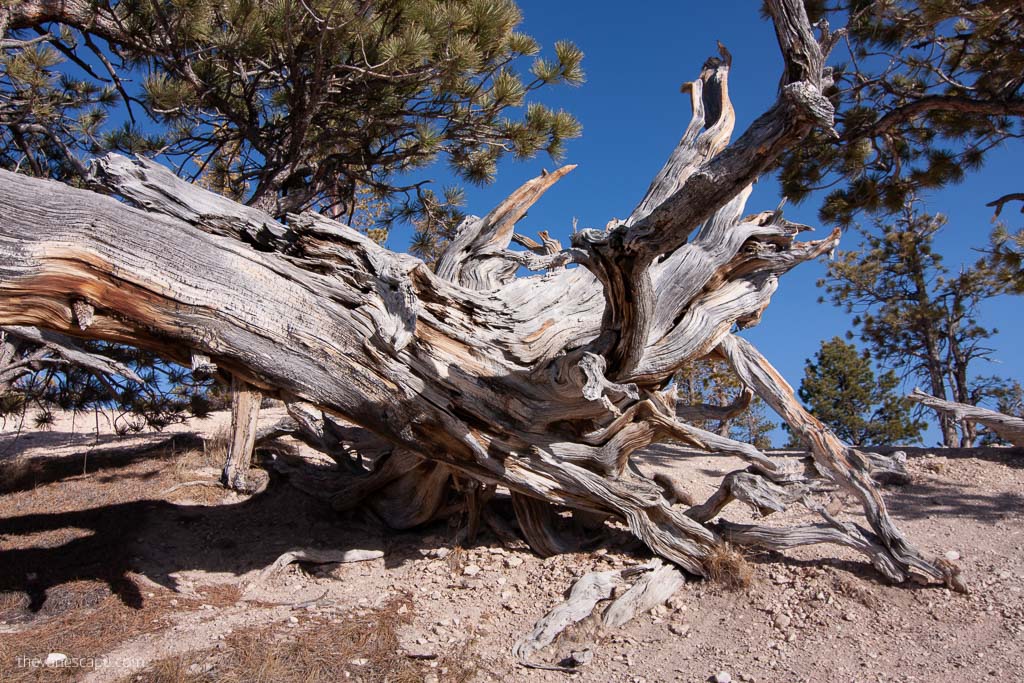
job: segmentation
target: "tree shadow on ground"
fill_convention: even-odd
[[[16,454],[20,449],[59,448],[75,446],[82,448],[93,447],[131,440],[135,440],[134,446],[138,446],[138,439],[154,435],[152,433],[146,434],[131,433],[123,435],[111,432],[96,433],[87,427],[80,430],[71,431],[52,429],[41,430],[24,428],[6,429],[0,436],[0,458],[7,457]]]
[[[139,574],[171,590],[182,590],[181,572],[201,572],[239,577],[251,571],[264,569],[286,552],[300,548],[384,550],[384,567],[394,568],[437,548],[498,543],[497,539],[483,530],[473,543],[467,543],[459,529],[441,521],[404,532],[388,530],[370,514],[360,511],[339,514],[325,501],[301,491],[273,472],[267,487],[257,494],[228,503],[170,502],[161,496],[172,482],[166,476],[169,465],[164,451],[149,447],[145,453],[111,452],[105,460],[92,456],[89,477],[94,484],[84,493],[68,493],[67,485],[85,486],[87,479],[80,476],[80,457],[56,458],[46,482],[61,483],[23,495],[44,495],[44,507],[54,507],[54,512],[12,515],[0,520],[0,595],[27,595],[22,616],[31,620],[55,596],[59,601],[74,582],[103,583],[127,605],[140,608],[143,598],[132,574]],[[220,489],[200,488],[180,491],[177,496],[230,496]],[[73,482],[63,481],[64,460],[69,460]],[[117,503],[110,498],[131,498]],[[108,499],[97,506],[94,501]]]
[[[991,493],[980,492],[971,486],[956,482],[945,482],[932,480],[916,482],[893,490],[898,491],[898,495],[891,495],[887,499],[890,510],[897,519],[923,519],[933,515],[961,519],[968,518],[983,522],[993,522],[1013,518],[1019,518],[1024,510],[1024,495],[1006,491]]]
[[[140,461],[161,457],[165,454],[192,448],[202,448],[203,440],[195,434],[181,433],[165,436],[141,446],[135,441],[103,448],[88,448],[72,455],[61,457],[44,456],[0,458],[0,494],[34,489],[39,486],[98,471],[126,468]],[[52,436],[52,438],[34,439],[29,445],[34,449],[67,446],[69,433],[43,433],[38,436]],[[105,444],[117,442],[121,437],[102,436],[99,443]]]

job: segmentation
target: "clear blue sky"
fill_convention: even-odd
[[[587,82],[579,88],[559,87],[541,98],[546,104],[571,110],[583,124],[583,137],[568,143],[566,161],[579,167],[547,193],[518,228],[528,235],[545,228],[566,242],[574,216],[582,227],[603,227],[610,218],[627,216],[680,137],[689,116],[689,100],[678,91],[681,83],[696,77],[705,58],[716,53],[716,39],[727,46],[734,58],[729,87],[738,116],[735,137],[773,102],[782,64],[771,25],[759,17],[759,2],[732,0],[709,3],[653,1],[631,4],[601,0],[519,0],[525,17],[524,30],[539,40],[549,53],[555,40],[570,39],[584,50]],[[817,304],[816,280],[825,273],[822,263],[807,263],[784,276],[760,326],[744,332],[795,386],[799,385],[805,359],[813,355],[821,341],[850,330],[849,317],[829,304]],[[949,225],[937,245],[951,270],[978,257],[975,250],[986,245],[992,211],[983,205],[999,195],[1023,190],[1019,144],[991,155],[984,169],[962,184],[928,197],[928,210],[949,215]],[[994,340],[996,364],[978,364],[977,374],[997,374],[1024,380],[1024,361],[1018,349],[1023,330],[1020,297],[1003,297],[985,306],[982,322],[1001,330]],[[467,189],[467,210],[482,216],[518,184],[555,164],[540,156],[534,161],[503,163],[494,186]],[[780,195],[774,178],[763,177],[747,206],[750,212],[776,207]],[[831,226],[818,225],[816,215],[820,197],[811,197],[802,206],[787,208],[787,217],[827,233]],[[392,248],[403,249],[408,244],[409,230],[397,229],[389,241]],[[1016,229],[1021,217],[1011,205],[1004,214]],[[842,246],[849,248],[856,245],[856,235],[848,234]],[[442,184],[454,182],[440,169],[436,176]],[[925,441],[934,443],[935,431]]]

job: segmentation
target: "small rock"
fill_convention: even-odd
[[[715,683],[731,683],[732,679],[731,675],[727,672],[723,671],[719,671],[713,678]]]
[[[365,658],[358,658],[356,659],[350,660],[350,664],[361,667],[367,665],[369,660]]]
[[[298,619],[298,618],[294,616],[290,616],[288,620],[290,624],[297,624],[299,620]]]
[[[846,621],[853,621],[854,617],[852,613],[848,612],[847,612],[843,614],[843,619]]]
[[[593,652],[590,648],[586,648],[579,651],[571,651],[569,658],[569,664],[575,667],[587,665],[593,660]]]
[[[63,666],[68,659],[67,654],[56,652],[50,652],[44,660],[44,666],[50,667]]]
[[[950,550],[945,553],[944,557],[947,561],[954,562],[958,561],[961,557],[959,552],[954,550]]]
[[[463,574],[471,577],[477,575],[481,571],[481,567],[477,565],[473,564],[469,564],[463,568]]]
[[[439,678],[437,674],[433,673],[429,673],[423,678],[423,683],[439,683]]]
[[[690,625],[685,623],[681,624],[672,623],[668,625],[668,630],[673,634],[681,637],[686,636],[690,629]]]
[[[774,618],[774,624],[778,629],[783,630],[789,626],[791,622],[791,618],[784,614],[780,614]]]
[[[684,610],[687,608],[684,597],[678,593],[669,598],[665,605],[670,609],[675,610]]]
[[[412,659],[431,660],[438,658],[435,650],[431,647],[427,647],[427,642],[424,638],[417,639],[415,645],[404,646],[403,651],[405,656]]]
[[[514,568],[518,567],[523,564],[523,558],[517,555],[512,555],[505,557],[504,562],[505,566],[509,568]]]

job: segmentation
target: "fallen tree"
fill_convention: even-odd
[[[908,398],[934,410],[941,415],[950,415],[956,422],[968,421],[982,424],[993,432],[1000,438],[1007,442],[1016,446],[1024,446],[1024,419],[968,404],[949,401],[932,396],[916,387]]]
[[[110,155],[95,162],[92,181],[111,196],[2,172],[0,182],[0,325],[29,325],[83,337],[137,345],[184,364],[201,356],[254,393],[235,409],[235,430],[251,445],[259,393],[313,406],[358,426],[330,440],[340,462],[346,457],[336,442],[352,439],[377,452],[372,468],[333,494],[339,509],[371,501],[396,527],[425,522],[443,509],[450,486],[463,491],[472,524],[495,485],[509,489],[520,527],[532,548],[545,555],[565,548],[555,505],[587,518],[618,518],[655,553],[694,574],[706,575],[706,560],[727,541],[779,549],[826,541],[856,548],[892,581],[936,579],[960,588],[953,565],[926,559],[898,531],[872,478],[872,458],[842,443],[800,405],[789,386],[759,351],[733,332],[756,324],[786,271],[835,248],[840,232],[807,243],[795,239],[805,227],[787,221],[777,209],[743,217],[753,181],[816,126],[831,130],[832,107],[822,93],[830,81],[825,59],[838,37],[822,24],[816,39],[800,0],[773,0],[768,3],[786,65],[777,102],[731,145],[734,114],[727,91],[731,57],[723,47],[689,86],[693,116],[677,148],[629,218],[575,234],[568,249],[543,233],[541,243],[514,233],[516,222],[571,166],[528,181],[484,218],[468,217],[432,272],[419,259],[385,250],[360,233],[317,214],[288,215],[286,223],[186,183],[155,163]],[[726,360],[746,386],[765,400],[811,448],[811,460],[774,459],[745,444],[693,427],[678,418],[670,378],[683,363],[709,356]],[[629,465],[633,452],[665,439],[742,458],[750,467],[726,477],[714,499],[687,509],[673,506],[661,487]],[[822,514],[824,524],[790,529],[715,523],[714,517],[733,499],[766,513],[800,502]],[[838,520],[810,494],[838,487],[862,505],[868,527]],[[323,436],[296,424],[312,443]],[[523,267],[542,275],[516,277]],[[88,307],[88,323],[75,315]]]

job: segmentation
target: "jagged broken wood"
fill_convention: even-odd
[[[930,408],[942,414],[948,414],[958,421],[966,420],[982,424],[1008,443],[1024,447],[1024,419],[1017,417],[967,404],[949,401],[937,398],[916,388],[907,398]]]
[[[99,354],[85,351],[69,336],[49,330],[42,330],[27,326],[0,326],[0,392],[10,389],[17,380],[43,367],[64,367],[75,366],[102,376],[120,376],[136,382],[143,382],[129,366]]]
[[[618,628],[638,615],[647,612],[669,600],[685,582],[685,577],[679,570],[655,558],[650,563],[616,570],[590,572],[575,581],[566,600],[558,604],[538,620],[531,632],[520,638],[512,648],[512,654],[521,665],[531,668],[566,671],[573,671],[573,666],[553,665],[536,662],[535,656],[554,642],[567,628],[596,614],[601,627]]]
[[[334,507],[371,506],[393,526],[415,525],[453,508],[486,519],[475,504],[450,505],[458,491],[473,496],[479,485],[510,490],[524,535],[542,553],[568,548],[562,526],[568,510],[580,518],[619,520],[657,555],[694,574],[707,575],[706,561],[726,540],[712,518],[722,503],[714,500],[688,515],[664,495],[663,488],[630,465],[634,452],[667,440],[741,458],[749,464],[744,486],[731,482],[727,495],[769,512],[794,500],[815,507],[811,498],[822,483],[848,492],[863,506],[867,527],[835,529],[837,542],[871,542],[874,561],[895,581],[924,576],[952,581],[950,568],[925,559],[903,536],[885,509],[868,456],[843,444],[801,408],[786,383],[756,349],[732,333],[758,323],[784,272],[837,247],[838,230],[814,242],[795,239],[806,227],[784,220],[780,209],[743,216],[753,181],[816,126],[831,131],[830,76],[823,63],[837,36],[821,24],[817,40],[799,0],[768,1],[786,67],[777,100],[738,140],[729,143],[734,119],[727,91],[732,58],[723,48],[688,88],[693,104],[687,132],[629,219],[574,233],[570,247],[516,238],[515,225],[569,167],[530,180],[484,218],[468,217],[432,272],[417,258],[388,251],[356,231],[318,214],[289,215],[286,223],[185,182],[154,163],[111,155],[94,162],[93,183],[116,198],[0,171],[0,325],[32,325],[76,336],[137,345],[186,365],[198,354],[252,392],[311,407],[354,425],[356,474],[331,493]],[[694,427],[678,417],[671,382],[679,367],[711,354],[727,359],[745,385],[766,400],[811,447],[813,463],[768,457],[755,448]],[[802,492],[769,505],[743,492],[771,489]],[[518,277],[521,267],[543,269],[538,276]],[[83,329],[82,303],[92,312]],[[757,540],[791,546],[793,539]],[[514,238],[529,251],[511,250]]]

